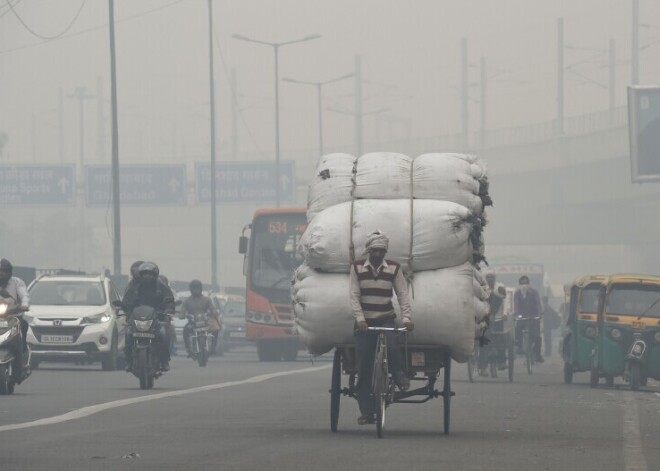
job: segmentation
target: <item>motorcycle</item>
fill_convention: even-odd
[[[192,313],[186,314],[186,317],[189,321],[189,325],[191,326],[189,339],[190,343],[190,351],[192,359],[197,362],[200,367],[205,367],[207,363],[211,349],[211,344],[213,338],[209,331],[208,313],[205,312],[201,313]]]
[[[21,364],[21,357],[20,352],[23,347],[23,338],[19,319],[27,309],[16,305],[15,301],[9,293],[4,290],[0,290],[0,395],[13,394],[16,385],[21,383],[30,375],[31,371],[29,367],[24,368]],[[28,351],[28,358],[26,363],[29,363],[29,348]]]
[[[158,311],[151,306],[141,305],[134,308],[129,317],[128,330],[128,336],[132,345],[132,361],[129,371],[139,379],[140,389],[152,389],[156,379],[163,375],[159,349],[168,348],[168,346],[161,345],[162,337],[160,330],[164,328],[163,316],[168,315]],[[116,301],[112,304],[117,308],[121,308],[121,301]]]

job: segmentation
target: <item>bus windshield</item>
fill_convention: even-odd
[[[262,215],[255,217],[252,228],[252,249],[250,265],[251,269],[250,274],[251,286],[255,291],[264,293],[269,290],[289,291],[293,272],[302,262],[302,256],[297,252],[298,240],[306,228],[306,217],[304,213]]]
[[[614,285],[607,298],[607,312],[614,314],[651,317],[660,318],[660,286],[656,285],[626,284]]]

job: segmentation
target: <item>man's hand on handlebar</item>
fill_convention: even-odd
[[[409,331],[413,331],[414,329],[414,323],[409,319],[405,319],[403,322],[403,326]]]
[[[363,320],[364,321],[358,321],[357,324],[357,330],[362,333],[364,333],[368,331],[368,327],[367,322]]]

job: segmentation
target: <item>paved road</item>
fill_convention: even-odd
[[[622,387],[590,389],[587,374],[576,374],[574,385],[563,385],[559,358],[541,364],[533,376],[517,374],[515,383],[485,378],[468,383],[465,365],[454,364],[454,372],[451,435],[442,435],[442,402],[436,399],[422,405],[394,405],[388,410],[386,438],[377,440],[374,427],[356,425],[357,407],[353,400],[342,400],[339,434],[331,434],[328,423],[330,358],[283,363],[257,363],[254,351],[245,349],[212,359],[205,370],[180,357],[173,359],[172,371],[157,381],[154,391],[139,391],[136,378],[122,372],[101,373],[97,366],[83,367],[47,366],[40,369],[12,396],[0,397],[0,470],[192,469],[251,470],[263,468],[313,471],[358,468],[366,470],[412,469],[427,470],[655,470],[660,462],[660,383],[651,382],[645,390],[634,393]]]

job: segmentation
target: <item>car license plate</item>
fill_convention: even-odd
[[[56,344],[65,344],[74,343],[73,336],[67,335],[41,335],[41,343]]]
[[[229,335],[230,337],[237,338],[245,338],[246,335],[245,332],[230,332]]]
[[[132,334],[134,337],[149,338],[155,338],[155,334],[152,333],[136,332]]]
[[[411,355],[411,365],[414,367],[421,367],[425,366],[425,353],[423,352],[412,352]]]
[[[0,319],[0,328],[5,328],[9,327],[8,322],[8,321],[4,319]]]

